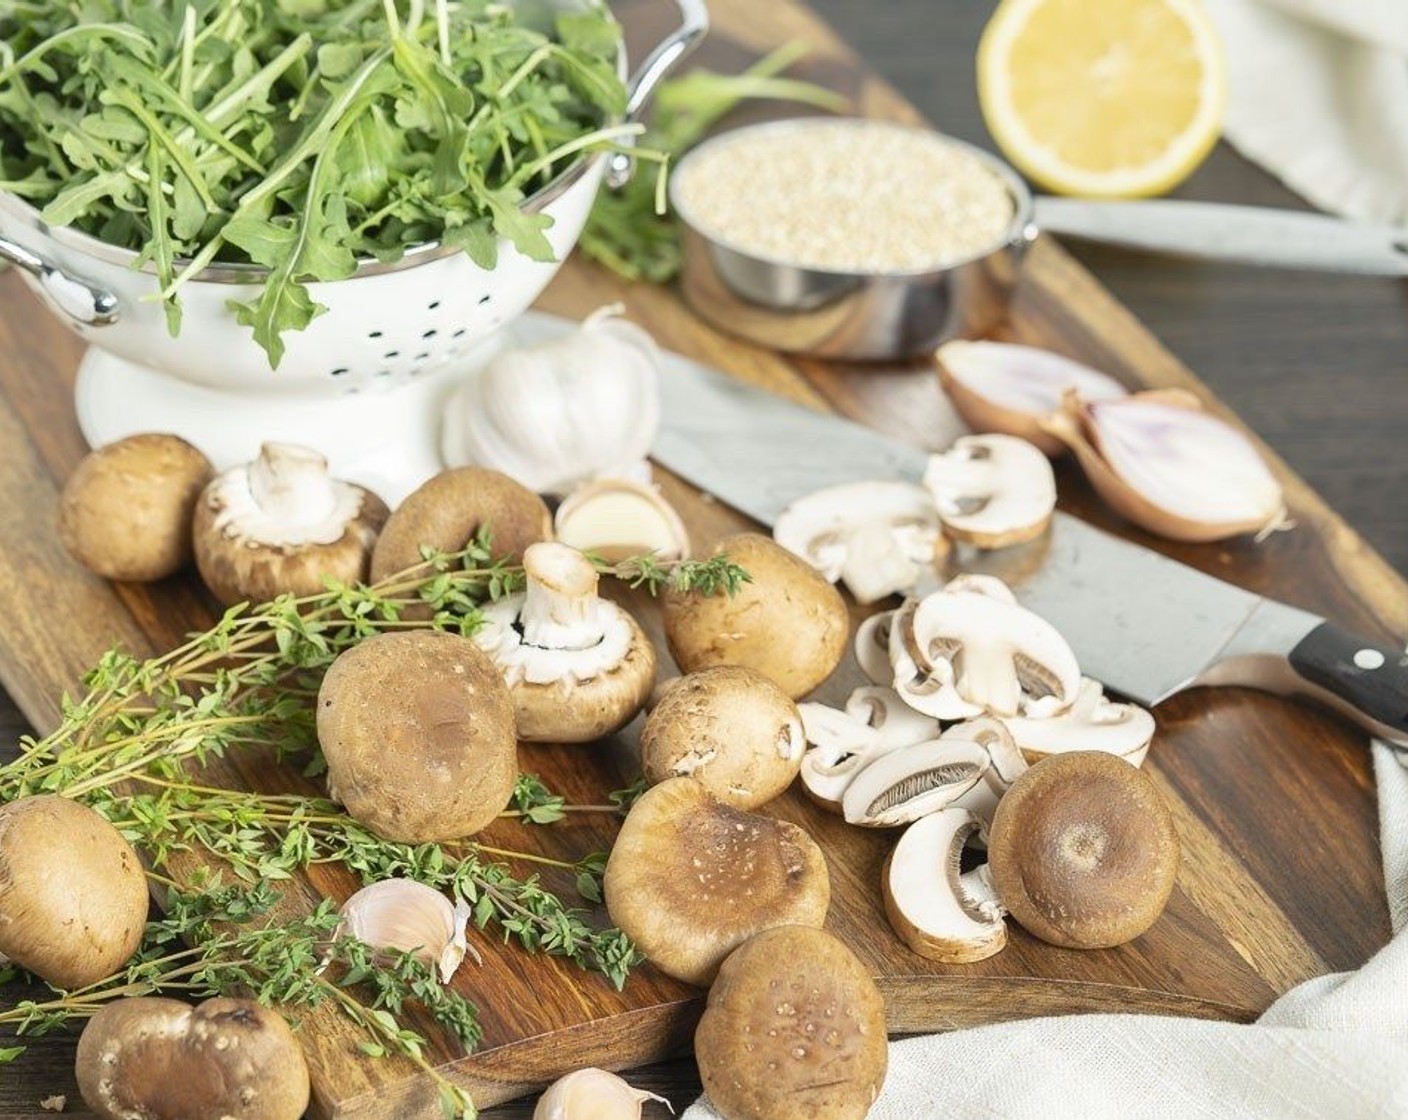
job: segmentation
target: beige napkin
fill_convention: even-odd
[[[1224,135],[1229,142],[1319,208],[1350,217],[1408,227],[1408,0],[1202,0],[1219,28],[1226,48],[1229,84]]]
[[[1386,883],[1394,940],[1356,972],[1319,977],[1290,990],[1252,1026],[1139,1015],[1083,1015],[1030,1020],[893,1042],[886,1084],[869,1120],[997,1118],[1023,1120],[1168,1118],[1174,1120],[1217,1117],[1336,1120],[1408,1117],[1408,932],[1408,766],[1401,755],[1376,742],[1374,749]],[[714,1120],[716,1113],[702,1100],[684,1113],[684,1120]]]

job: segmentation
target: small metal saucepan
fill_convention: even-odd
[[[1102,202],[1033,196],[1019,174],[991,153],[954,139],[945,139],[979,159],[1007,187],[1013,206],[1012,220],[995,243],[972,256],[928,270],[904,272],[841,272],[820,270],[747,251],[697,224],[674,188],[688,165],[711,145],[737,137],[740,131],[795,128],[819,117],[756,124],[710,139],[685,156],[671,181],[671,203],[684,229],[683,295],[692,308],[717,327],[775,349],[837,359],[882,360],[925,354],[947,339],[984,335],[1005,318],[1026,252],[1041,230],[1149,250],[1242,263],[1399,277],[1408,275],[1408,242],[1404,231],[1349,222],[1312,213],[1180,201]]]

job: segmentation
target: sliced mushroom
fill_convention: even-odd
[[[842,797],[843,814],[848,823],[869,827],[893,827],[910,823],[920,817],[952,805],[977,785],[991,762],[985,749],[969,741],[940,739],[910,745],[884,754],[862,768],[847,787]]]
[[[965,808],[948,808],[917,820],[904,832],[882,871],[885,911],[893,928],[917,955],[946,963],[969,963],[990,957],[1005,947],[1007,936],[1003,906],[998,901],[983,868],[963,875],[960,864],[964,846],[977,836],[983,826],[978,817]]]
[[[925,488],[898,481],[872,481],[827,488],[793,502],[778,518],[774,526],[774,540],[818,569],[830,582],[843,581],[858,603],[866,604],[912,588],[939,553],[941,539],[938,511]]]
[[[1104,696],[1102,684],[1090,678],[1082,678],[1074,702],[1065,712],[1043,718],[1004,718],[1004,723],[1024,756],[1032,765],[1050,755],[1073,751],[1097,751],[1118,756],[1136,767],[1143,763],[1156,729],[1154,717],[1146,710],[1136,705],[1111,701]]]
[[[675,560],[689,553],[689,542],[686,529],[678,514],[655,487],[626,478],[612,477],[590,482],[573,491],[560,505],[554,518],[555,534],[560,542],[584,552],[594,553],[612,564],[630,557],[652,554],[659,560]]]
[[[891,652],[896,674],[896,688],[912,705],[941,719],[963,719],[981,714],[1047,716],[1064,710],[1073,702],[1080,679],[1079,668],[1071,648],[1051,624],[1029,610],[982,592],[944,589],[917,603],[905,627],[898,617],[893,627],[900,632],[899,647],[907,662],[896,659],[896,642],[892,637]],[[915,675],[901,682],[901,669]]]
[[[908,707],[894,690],[883,686],[864,686],[853,691],[842,711],[812,701],[798,705],[809,746],[802,761],[801,774],[804,792],[823,807],[840,813],[842,794],[858,772],[881,755],[910,744],[933,740],[938,730],[937,721]]]
[[[518,738],[527,742],[579,743],[592,741],[620,729],[641,710],[655,680],[655,650],[635,620],[619,606],[597,596],[598,573],[579,551],[555,542],[530,544],[522,557],[528,589],[484,606],[485,624],[474,635],[473,641],[490,655],[506,680],[515,705]]]
[[[1011,785],[1029,766],[1006,726],[995,717],[980,717],[952,725],[939,736],[941,742],[962,741],[974,744],[987,752],[990,764],[984,769],[981,780],[952,804],[971,810],[986,823],[990,822],[999,802]]]
[[[1047,528],[1056,502],[1055,480],[1049,461],[1037,447],[1015,436],[992,434],[959,438],[948,452],[930,457],[923,484],[930,491],[947,536],[988,549],[1002,548],[1033,539]]]
[[[285,593],[301,596],[321,592],[328,578],[349,583],[367,578],[371,551],[389,511],[380,498],[361,487],[330,477],[326,459],[314,450],[286,443],[265,443],[255,461],[223,472],[207,485],[196,506],[193,529],[194,554],[200,574],[216,598],[228,605],[243,601],[265,602]]]
[[[854,654],[861,671],[872,684],[889,686],[895,676],[890,662],[889,649],[892,624],[896,611],[885,611],[865,619],[856,629],[854,640]]]
[[[613,846],[604,875],[604,891],[609,917],[664,973],[693,984],[709,985],[726,955],[754,934],[780,925],[821,927],[829,904],[830,888],[825,859],[817,843],[798,825],[727,806],[690,778],[672,778],[647,790],[631,809]]]

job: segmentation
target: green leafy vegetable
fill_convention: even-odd
[[[176,5],[157,0],[0,0],[0,188],[32,201],[51,225],[70,226],[139,254],[157,273],[173,334],[179,329],[179,287],[214,261],[254,264],[269,270],[261,295],[233,308],[277,367],[286,331],[302,329],[324,310],[309,296],[307,284],[351,276],[359,257],[394,262],[411,246],[442,240],[492,268],[501,237],[534,260],[552,260],[547,216],[523,213],[522,201],[560,172],[580,151],[612,147],[632,128],[609,123],[624,110],[625,92],[615,69],[621,32],[604,7],[560,17],[553,28],[520,23],[514,5],[485,0],[191,0]]]

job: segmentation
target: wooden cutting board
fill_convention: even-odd
[[[1358,966],[1389,938],[1379,859],[1373,783],[1365,737],[1345,721],[1297,702],[1231,689],[1183,694],[1158,709],[1159,735],[1147,766],[1173,807],[1185,849],[1179,885],[1162,920],[1143,938],[1116,950],[1082,953],[1040,945],[1015,928],[1006,951],[974,966],[940,966],[909,953],[887,928],[877,878],[894,835],[852,830],[793,793],[776,801],[771,810],[808,828],[827,852],[834,891],[828,926],[854,949],[880,979],[892,1033],[940,1030],[1040,1014],[1088,1011],[1146,1011],[1234,1020],[1251,1020],[1286,988],[1311,976]],[[56,724],[60,697],[113,642],[147,655],[212,622],[212,605],[192,576],[148,587],[110,585],[81,572],[61,551],[53,526],[57,488],[86,450],[72,414],[70,393],[81,346],[9,275],[0,286],[0,679],[39,730]],[[642,967],[621,993],[562,962],[505,947],[492,939],[478,941],[485,966],[463,968],[454,982],[481,1007],[485,1040],[478,1054],[462,1056],[427,1024],[437,1062],[484,1106],[521,1095],[578,1065],[630,1068],[687,1048],[703,994]],[[625,285],[573,259],[540,303],[547,310],[577,317],[615,298],[665,346],[812,406],[833,409],[924,447],[942,447],[954,424],[931,370],[922,365],[874,369],[789,360],[721,335],[687,313],[671,290]],[[1382,637],[1408,631],[1408,586],[1302,483],[1277,463],[1298,528],[1265,541],[1177,547],[1145,537],[1106,513],[1074,470],[1057,472],[1064,508],[1214,574]],[[1060,350],[1106,370],[1133,387],[1184,386],[1218,407],[1205,388],[1058,247],[1044,239],[1033,252],[1011,318],[1000,336]],[[913,121],[915,114],[805,11],[792,3],[713,0],[716,30],[699,58],[727,70],[788,39],[805,39],[818,50],[803,73],[852,94],[864,114]],[[348,1027],[330,1012],[305,1019],[302,1035],[313,1067],[317,1113],[326,1116],[436,1116],[439,1111],[428,1085],[409,1064],[361,1058]],[[574,801],[594,801],[631,778],[631,733],[598,749],[521,748],[521,764]],[[489,829],[483,840],[569,859],[609,847],[616,825],[603,817],[532,830],[505,823]],[[660,471],[700,550],[747,522]],[[299,879],[287,895],[289,908],[351,893],[351,877],[323,867]],[[266,788],[303,788],[297,778],[237,759],[217,771],[223,781]],[[818,696],[838,704],[861,677],[849,659]],[[641,613],[658,642],[658,621],[645,603]]]

